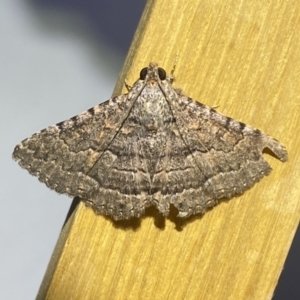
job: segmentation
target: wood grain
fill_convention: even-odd
[[[81,203],[62,234],[40,290],[37,299],[227,299],[271,299],[299,221],[300,209],[299,193],[300,185],[299,133],[300,123],[300,7],[297,0],[284,1],[234,0],[193,0],[179,1],[152,0],[148,1],[114,93],[119,94],[123,88],[124,78],[131,85],[138,77],[139,71],[153,60],[170,72],[177,56],[175,87],[181,87],[185,94],[207,105],[218,106],[218,111],[260,129],[281,141],[289,151],[289,162],[282,163],[271,155],[265,154],[274,171],[243,195],[227,202],[223,202],[203,216],[197,216],[184,221],[177,221],[175,209],[168,218],[164,220],[154,208],[148,209],[145,218],[122,222],[115,222],[108,218],[96,215]]]

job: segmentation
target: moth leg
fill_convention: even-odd
[[[174,75],[177,63],[178,58],[178,54],[176,54],[173,66],[170,73],[169,80],[171,84],[175,81],[175,77]]]
[[[124,84],[126,88],[128,91],[128,92],[132,89],[132,85],[131,87],[127,82],[125,78],[124,83]]]

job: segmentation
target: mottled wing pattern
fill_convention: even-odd
[[[136,99],[138,90],[131,91],[127,94],[115,97],[82,113],[70,119],[47,128],[34,134],[16,146],[13,153],[13,158],[19,162],[20,166],[28,170],[32,175],[37,176],[40,181],[45,183],[49,188],[53,189],[59,193],[63,193],[72,196],[79,196],[86,199],[92,198],[99,188],[99,183],[88,174],[97,162],[105,153],[105,151],[120,130],[130,111],[130,110]]]
[[[287,153],[284,147],[276,140],[258,130],[223,115],[208,107],[185,96],[171,85],[172,79],[166,77],[166,72],[151,62],[149,67],[142,69],[139,80],[135,83],[129,93],[115,97],[77,116],[36,133],[16,146],[13,155],[20,165],[53,190],[72,196],[78,196],[97,213],[110,215],[116,220],[142,216],[147,206],[155,205],[164,216],[168,215],[170,204],[178,208],[180,217],[186,217],[195,213],[204,212],[223,198],[228,198],[242,193],[270,172],[271,168],[262,156],[263,148],[269,148],[282,161],[287,160]]]
[[[287,152],[283,145],[273,138],[256,129],[228,117],[217,112],[213,109],[183,95],[175,90],[172,91],[167,98],[176,121],[176,123],[182,139],[189,151],[187,156],[187,160],[191,161],[194,168],[190,174],[187,174],[187,181],[193,187],[188,187],[179,195],[172,202],[179,210],[181,216],[187,216],[194,213],[203,212],[209,207],[217,204],[218,199],[231,197],[242,193],[251,187],[263,177],[271,172],[271,167],[263,157],[262,154],[263,149],[268,148],[282,161],[287,161]]]
[[[151,179],[147,167],[148,163],[147,161],[148,157],[143,156],[143,150],[147,151],[146,142],[139,141],[143,130],[135,124],[131,113],[123,124],[121,129],[116,135],[111,143],[107,146],[102,155],[87,175],[98,183],[98,191],[84,201],[93,208],[96,213],[110,215],[117,220],[122,219],[126,219],[143,215],[146,207],[152,204],[150,195],[151,185]]]
[[[185,161],[186,148],[179,136],[174,137],[172,129],[174,122],[164,95],[157,85],[149,81],[144,87],[120,130],[105,150],[102,156],[88,173],[89,176],[99,183],[99,188],[94,197],[88,199],[88,203],[93,207],[96,212],[113,216],[114,219],[126,219],[143,215],[146,207],[155,204],[164,215],[168,215],[170,202],[162,198],[162,194],[181,192],[182,190],[184,172],[183,165]],[[169,185],[168,172],[173,169],[179,167],[178,180],[172,182],[173,186]]]

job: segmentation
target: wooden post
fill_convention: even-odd
[[[299,221],[300,209],[299,193],[300,183],[299,151],[300,147],[300,34],[300,7],[298,1],[222,0],[149,0],[142,17],[114,94],[121,94],[125,77],[130,85],[138,78],[140,70],[153,60],[169,72],[177,58],[174,87],[181,87],[185,94],[207,105],[218,106],[218,111],[258,128],[280,140],[288,149],[289,161],[284,163],[265,153],[265,157],[273,167],[273,172],[240,197],[223,202],[203,216],[197,216],[178,223],[174,209],[166,220],[153,208],[148,209],[145,218],[121,222],[115,222],[106,217],[95,215],[93,211],[81,204],[69,220],[62,233],[39,292],[37,299],[219,299],[271,299]]]

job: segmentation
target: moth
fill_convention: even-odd
[[[72,118],[37,132],[17,145],[14,150],[13,157],[18,163],[50,188],[61,194],[65,194],[73,197],[77,196],[97,213],[111,216],[116,220],[143,216],[146,207],[154,205],[164,216],[168,215],[171,203],[177,208],[179,217],[187,217],[194,214],[203,213],[209,208],[217,204],[219,200],[241,194],[271,172],[271,167],[263,157],[261,152],[267,147],[282,161],[286,161],[288,156],[285,147],[275,139],[259,130],[219,113],[214,109],[200,103],[186,96],[179,90],[172,86],[172,77],[167,76],[165,71],[155,63],[150,63],[148,67],[142,69],[139,78],[127,93],[112,98]]]

